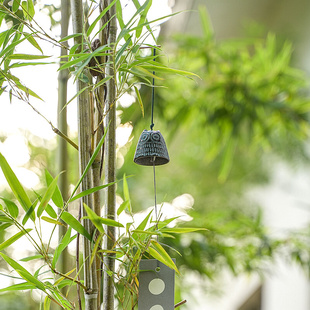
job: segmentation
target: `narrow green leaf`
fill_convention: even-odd
[[[9,257],[5,255],[6,254],[0,252],[0,254],[5,261],[24,279],[29,283],[34,285],[35,286],[39,289],[43,291],[45,291],[45,287],[43,283],[33,276],[23,267],[18,263]]]
[[[162,235],[160,234],[162,233],[148,230],[138,230],[137,229],[133,230],[134,233],[141,234],[156,235]]]
[[[69,227],[67,231],[63,237],[61,241],[55,250],[52,262],[52,266],[55,268],[59,258],[61,254],[64,250],[77,236],[78,235],[71,237],[71,227]]]
[[[38,200],[36,200],[26,213],[22,221],[22,224],[25,225],[29,218],[30,218],[30,216],[34,223],[36,216],[35,218],[35,213],[34,211],[36,206],[38,202]]]
[[[86,212],[88,216],[87,218],[91,221],[101,234],[104,234],[105,232],[101,222],[100,221],[100,217],[91,209],[84,203],[83,205]]]
[[[24,35],[29,43],[33,46],[43,54],[43,51],[40,46],[34,38],[33,35],[35,34],[30,34],[26,32],[23,32]]]
[[[127,48],[131,42],[131,36],[130,36],[122,47],[118,50],[116,54],[115,63],[117,64],[120,58],[123,54],[124,52]]]
[[[42,199],[39,205],[37,212],[37,216],[40,217],[47,206],[49,201],[50,201],[55,191],[57,185],[59,174],[51,183],[44,194]],[[56,216],[57,218],[57,215]]]
[[[167,266],[179,273],[179,272],[175,264],[169,255],[161,245],[155,240],[151,240],[151,246],[153,247],[149,247],[147,251],[156,259],[157,259],[163,263]]]
[[[71,202],[88,195],[93,193],[110,186],[116,183],[117,182],[113,182],[103,185],[92,188],[84,191],[78,194],[71,198],[70,198],[69,202]]]
[[[61,216],[61,219],[76,231],[85,237],[90,240],[92,239],[90,235],[80,222],[68,212],[65,211]]]
[[[15,13],[19,8],[21,0],[14,0],[13,3],[12,7],[12,11]]]
[[[101,149],[105,139],[107,133],[107,129],[99,142],[96,148],[87,165],[83,173],[73,191],[70,198],[71,199],[77,190],[81,183],[87,172],[90,168],[91,166],[98,154]]]
[[[35,14],[34,4],[33,0],[27,0],[28,13],[30,17],[29,20],[31,21]]]
[[[13,54],[8,57],[8,58],[14,60],[14,59],[21,60],[30,60],[45,59],[50,57],[52,56],[39,55],[23,54]]]
[[[4,223],[6,224],[1,224],[0,227],[0,233],[1,233],[6,229],[11,226],[12,226],[12,223]]]
[[[116,2],[120,0],[115,0],[113,1],[109,4],[109,5],[105,7],[103,11],[99,14],[92,24],[91,24],[87,30],[86,36],[89,37],[96,25],[101,19],[115,3]]]
[[[104,84],[109,80],[113,77],[112,76],[108,76],[106,77],[103,79],[102,79],[97,83],[96,84],[94,88],[94,90]]]
[[[161,232],[172,233],[180,234],[185,233],[195,232],[200,231],[206,231],[209,229],[203,228],[195,228],[185,227],[183,228],[165,228],[161,230]]]
[[[76,34],[72,34],[67,36],[63,38],[58,41],[59,43],[67,41],[72,38],[79,37],[77,36],[82,36],[82,33],[74,33]]]
[[[50,310],[50,308],[51,300],[49,296],[46,296],[44,300],[44,310]]]
[[[19,181],[3,155],[0,152],[0,166],[7,181],[14,195],[21,205],[26,212],[31,208],[32,204],[24,189]],[[35,218],[33,215],[31,217],[33,221]]]
[[[135,85],[134,87],[135,91],[138,102],[139,103],[142,114],[143,118],[144,116],[144,107],[140,93],[137,87]]]
[[[91,209],[85,204],[83,204],[88,216],[84,218],[89,218],[94,225],[99,231],[101,233],[105,233],[102,224],[109,226],[118,227],[124,227],[122,224],[116,221],[111,219],[103,218],[99,216]]]
[[[41,219],[49,223],[53,223],[52,224],[65,226],[64,224],[59,221],[55,220],[55,219],[44,216],[42,216]]]
[[[7,240],[0,244],[0,251],[1,251],[12,244],[23,236],[31,231],[33,229],[27,229],[22,231],[21,231],[16,234],[15,235],[11,237]]]
[[[36,288],[36,286],[27,282],[22,282],[24,283],[15,284],[5,288],[0,289],[0,293],[5,292],[14,291],[27,290],[31,290]]]
[[[61,209],[63,208],[64,204],[63,198],[59,188],[57,184],[55,191],[52,197],[52,200],[57,207]],[[47,185],[50,186],[50,185],[54,179],[47,169],[45,171],[45,176]]]
[[[125,209],[130,207],[130,202],[127,200],[125,201],[121,204],[117,210],[117,215],[119,216]]]
[[[143,65],[138,66],[133,66],[131,70],[131,74],[132,73],[135,75],[141,76],[145,76],[153,78],[158,80],[162,80],[164,79],[160,77],[147,70],[145,67],[145,65]]]
[[[18,217],[19,211],[19,210],[16,204],[12,201],[3,197],[0,197],[0,199],[4,201],[11,216],[16,219]]]
[[[0,223],[4,223],[2,222],[7,223],[13,223],[13,220],[8,217],[4,215],[0,215]]]
[[[125,173],[123,176],[123,189],[124,199],[130,201],[130,198],[128,185],[126,175]]]
[[[145,9],[141,12],[140,16],[141,15],[138,25],[139,26],[144,24],[145,23],[147,14],[152,4],[152,0],[148,0]],[[142,32],[143,27],[136,29],[136,38],[139,38]],[[148,24],[148,30],[152,33],[151,29]],[[136,0],[134,0],[134,3],[138,4],[139,2]]]
[[[63,65],[61,65],[59,69],[58,70],[58,71],[62,70],[67,69],[80,62],[82,62],[86,59],[89,58],[90,54],[88,53],[86,54],[85,54],[73,59],[73,60],[65,62]]]
[[[171,68],[162,65],[150,64],[142,64],[139,66],[134,67],[136,68],[138,67],[143,68],[152,71],[168,73],[169,74],[176,74],[184,76],[195,76],[199,78],[199,77],[197,74],[187,71]]]
[[[19,260],[25,262],[31,261],[37,259],[43,259],[43,256],[40,254],[37,255],[29,256]]]
[[[19,63],[14,63],[9,66],[9,69],[23,67],[29,66],[44,65],[49,65],[52,63],[46,62],[47,63],[43,62],[22,62],[24,63],[17,62]]]

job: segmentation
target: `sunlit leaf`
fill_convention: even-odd
[[[64,202],[62,196],[62,195],[58,186],[58,184],[55,189],[54,194],[52,196],[52,200],[59,209],[63,208]],[[52,184],[53,178],[52,176],[47,169],[45,171],[45,176],[47,185],[50,186],[51,182]]]
[[[110,186],[116,183],[117,182],[113,182],[103,185],[92,188],[89,189],[79,193],[80,194],[75,195],[74,197],[70,198],[69,202],[71,202],[78,199],[93,193]]]
[[[144,118],[144,108],[141,96],[139,91],[137,87],[135,85],[134,87],[135,91],[138,102],[139,103],[142,115]]]
[[[41,219],[49,223],[53,223],[52,224],[65,226],[64,224],[59,221],[55,220],[55,219],[44,216],[42,216]]]
[[[9,59],[26,60],[30,60],[45,59],[50,57],[52,56],[39,55],[23,54],[13,54],[8,57]]]
[[[16,219],[18,217],[19,211],[19,210],[16,204],[12,201],[3,197],[0,197],[0,199],[2,199],[4,201],[11,216]]]
[[[0,251],[1,251],[12,244],[23,236],[31,231],[33,229],[25,229],[27,230],[23,230],[19,232],[2,243],[0,245]]]
[[[7,181],[14,195],[21,205],[26,212],[31,208],[32,204],[25,191],[15,174],[2,154],[0,152],[0,166]],[[31,217],[33,221],[35,218],[32,214]]]
[[[43,196],[42,200],[40,202],[37,212],[37,216],[40,217],[47,206],[53,195],[57,186],[58,179],[59,175],[51,182]],[[54,217],[53,215],[52,217]],[[57,218],[57,215],[56,216]]]
[[[209,229],[203,228],[196,228],[185,227],[181,228],[165,228],[161,230],[161,232],[172,233],[180,234],[193,232],[202,231],[206,231]]]
[[[92,239],[90,235],[81,223],[72,215],[68,212],[64,211],[61,216],[61,219],[76,231],[85,237],[90,240]]]
[[[43,291],[45,291],[45,287],[43,283],[29,273],[27,270],[14,260],[7,256],[3,253],[0,252],[0,254],[5,261],[24,279],[29,283],[34,285],[35,286],[39,289]]]
[[[64,250],[77,236],[78,235],[73,235],[75,236],[71,237],[71,227],[69,227],[65,234],[58,245],[54,252],[54,254],[52,262],[52,266],[55,268],[59,258],[61,254]]]
[[[118,0],[113,0],[109,5],[105,7],[91,24],[87,30],[86,36],[89,37],[96,25],[101,19],[108,11]]]
[[[24,282],[24,283],[15,284],[5,288],[0,289],[0,293],[5,292],[14,291],[27,290],[31,290],[36,288],[36,286],[35,285],[28,282]]]

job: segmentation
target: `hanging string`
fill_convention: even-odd
[[[150,129],[153,130],[154,124],[153,120],[154,112],[154,103],[155,93],[155,89],[154,84],[155,86],[155,80],[154,75],[155,77],[155,71],[153,71],[152,88],[151,106],[151,122]],[[155,47],[153,50],[153,54],[154,58],[153,60],[155,61],[156,51]]]

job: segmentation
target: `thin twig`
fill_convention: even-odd
[[[186,303],[187,301],[188,300],[184,300],[180,302],[175,305],[174,308],[177,308],[182,305]]]

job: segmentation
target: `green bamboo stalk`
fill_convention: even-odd
[[[67,111],[65,107],[67,100],[67,84],[69,76],[68,70],[60,70],[58,77],[58,115],[57,126],[60,131],[67,136]],[[64,200],[67,201],[68,197],[68,154],[67,141],[60,137],[58,137],[58,173],[62,172],[59,176],[59,188],[62,194]],[[61,38],[67,37],[68,33],[68,28],[70,12],[70,3],[66,0],[61,0]],[[68,252],[66,248],[63,252],[61,257],[58,262],[58,268],[60,272],[65,273],[69,270],[69,261]],[[59,243],[64,235],[65,235],[67,228],[66,226],[58,225]],[[65,47],[61,47],[61,56],[67,55],[67,50]],[[67,59],[62,58],[64,62]],[[66,41],[63,45],[67,45]]]
[[[78,109],[78,126],[80,174],[82,174],[86,167],[91,157],[91,141],[92,137],[91,126],[91,116],[89,94],[84,91],[77,97]],[[97,270],[95,261],[90,266],[91,250],[91,245],[90,241],[83,237],[83,248],[84,270],[84,284],[88,289],[84,291],[85,303],[85,310],[97,310],[98,306],[98,293]],[[83,11],[82,0],[71,0],[71,5],[73,28],[74,33],[83,33]],[[81,182],[82,191],[84,191],[91,188],[93,183],[91,170],[89,170]],[[92,224],[89,220],[85,219],[83,221],[83,225],[91,236],[94,232],[94,228]],[[91,194],[82,198],[82,202],[92,209],[93,209],[93,200]],[[85,83],[79,80],[77,83],[77,93],[86,86]],[[74,39],[76,44],[83,44],[82,39],[80,36]],[[82,205],[82,217],[87,216]]]
[[[106,116],[105,120],[107,133],[105,144],[105,183],[115,182],[116,178],[116,104],[115,99],[116,95],[115,78],[115,70],[113,65],[114,61],[114,53],[109,53],[107,61],[106,74],[113,77],[107,82],[107,95],[105,105],[105,110]],[[113,274],[115,270],[115,259],[113,255],[106,255],[104,263],[105,267],[103,292],[104,310],[114,310],[114,281]],[[116,190],[115,184],[108,187],[106,191],[105,213],[105,217],[112,219],[115,219],[115,212]],[[109,16],[113,17],[109,23],[108,43],[114,51],[114,46],[116,39],[117,30],[116,17],[116,8],[114,4],[109,11]],[[115,228],[110,226],[106,227],[107,237],[105,240],[105,249],[112,250],[115,245]],[[111,5],[112,0],[105,1],[106,5]]]

